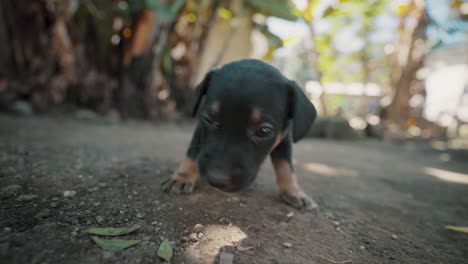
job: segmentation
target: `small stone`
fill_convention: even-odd
[[[58,201],[59,199],[59,197],[54,197],[53,196],[52,201]],[[84,203],[83,202],[83,204],[84,204]]]
[[[202,231],[203,227],[203,225],[201,224],[196,224],[193,229],[193,232],[198,233]]]
[[[287,248],[291,248],[292,247],[292,243],[286,242],[287,243],[283,243],[283,246]]]
[[[398,238],[398,236],[394,234],[391,235],[392,239],[397,240]]]
[[[63,196],[64,198],[68,198],[72,197],[76,195],[76,191],[73,191],[67,190],[63,192]]]
[[[59,205],[58,204],[57,202],[52,202],[51,204],[50,202],[50,207],[55,208]]]
[[[38,197],[37,195],[33,195],[27,194],[29,195],[21,195],[15,200],[20,201],[29,201],[34,199]]]
[[[105,219],[101,216],[96,216],[96,222],[99,224],[101,224],[104,220]]]
[[[76,231],[72,231],[71,234],[73,236],[77,236],[78,234],[78,232]]]
[[[12,185],[5,187],[1,189],[2,192],[7,193],[16,193],[20,190],[21,190],[22,187],[19,185]]]
[[[201,232],[200,231],[197,235],[198,240],[199,239],[203,239],[201,238],[205,235]]]
[[[151,221],[151,225],[153,225],[153,226],[158,224],[158,222],[157,221],[153,221],[152,223]]]
[[[342,231],[341,227],[338,226],[334,229],[338,232],[341,232]]]
[[[38,215],[37,213],[35,217],[38,218],[45,218],[49,216],[50,212],[48,209],[44,209],[44,210],[38,213]]]
[[[332,221],[333,225],[338,226],[340,225],[340,222],[338,221]]]
[[[367,249],[363,246],[358,247],[362,250],[363,250]]]
[[[136,217],[140,219],[142,219],[144,216],[145,215],[141,213],[137,213]]]
[[[232,196],[230,200],[234,202],[239,202],[240,200],[240,198],[238,197],[234,197],[236,196],[233,197]]]
[[[232,264],[234,260],[234,255],[229,253],[223,252],[222,251],[219,255],[219,257],[218,264]]]
[[[248,206],[244,203],[240,203],[239,205],[241,208],[245,208]]]
[[[199,241],[198,240],[198,237],[196,233],[191,233],[189,236],[190,241],[195,242]]]
[[[290,218],[294,216],[294,213],[293,212],[289,212],[287,215],[288,218]]]

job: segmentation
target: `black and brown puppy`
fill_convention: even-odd
[[[197,88],[198,95],[193,111],[194,116],[201,107],[202,118],[198,123],[185,158],[171,177],[163,183],[163,189],[171,193],[188,193],[192,192],[200,174],[213,186],[224,191],[236,191],[249,185],[254,181],[262,163],[269,153],[276,173],[276,179],[281,197],[288,204],[299,209],[309,209],[317,207],[316,203],[301,190],[294,173],[291,159],[292,143],[301,139],[308,130],[316,116],[316,110],[298,85],[284,77],[277,69],[261,61],[248,59],[229,63],[218,69],[210,71]]]

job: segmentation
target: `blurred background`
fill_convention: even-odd
[[[35,0],[6,0],[0,2],[0,110],[23,115],[50,113],[71,113],[80,118],[101,118],[114,121],[131,119],[146,120],[153,123],[188,120],[195,86],[209,69],[237,59],[248,58],[262,59],[280,68],[287,77],[300,83],[319,111],[320,116],[308,136],[345,139],[350,138],[373,137],[402,141],[413,139],[440,139],[454,147],[466,148],[468,139],[468,2],[464,0],[271,0],[172,0]]]

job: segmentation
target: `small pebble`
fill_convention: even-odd
[[[293,212],[289,212],[287,215],[288,218],[290,218],[294,216],[294,213]]]
[[[54,208],[58,206],[58,203],[54,202],[52,202],[51,204],[50,202],[50,207]]]
[[[151,221],[151,225],[157,225],[159,223],[157,221],[153,221],[152,223]]]
[[[140,219],[142,219],[144,216],[144,214],[138,213],[137,213],[136,217]]]
[[[292,246],[292,244],[288,242],[284,243],[283,242],[283,246],[287,248],[291,248]]]
[[[29,195],[21,195],[15,200],[20,201],[29,201],[34,199],[38,197],[37,195],[31,195],[27,194]]]
[[[338,226],[340,225],[340,222],[338,221],[332,221],[333,225]]]
[[[363,250],[367,249],[363,246],[358,247],[362,250]]]
[[[198,233],[202,231],[203,227],[203,225],[201,224],[196,224],[193,229],[193,232]]]
[[[393,233],[391,237],[393,238],[391,239],[397,240],[398,238],[398,236],[394,234]]]
[[[101,216],[96,216],[96,222],[99,224],[101,224],[104,220],[105,219]]]
[[[201,232],[200,231],[197,235],[198,240],[199,239],[203,239],[201,238],[205,235]]]
[[[199,241],[198,240],[198,237],[196,233],[191,233],[189,236],[190,241],[195,242]]]
[[[9,193],[15,193],[19,191],[22,187],[19,185],[11,185],[6,187],[5,187],[1,189],[2,192]]]
[[[72,197],[76,195],[76,191],[73,191],[67,190],[63,192],[63,196],[64,198],[68,198]]]

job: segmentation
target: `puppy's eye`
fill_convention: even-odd
[[[203,120],[205,124],[209,127],[214,129],[218,129],[219,127],[219,123],[213,120],[210,116],[206,115],[203,115]]]
[[[254,133],[254,137],[258,138],[259,139],[266,139],[270,137],[273,133],[273,128],[271,125],[267,124],[262,124]]]

